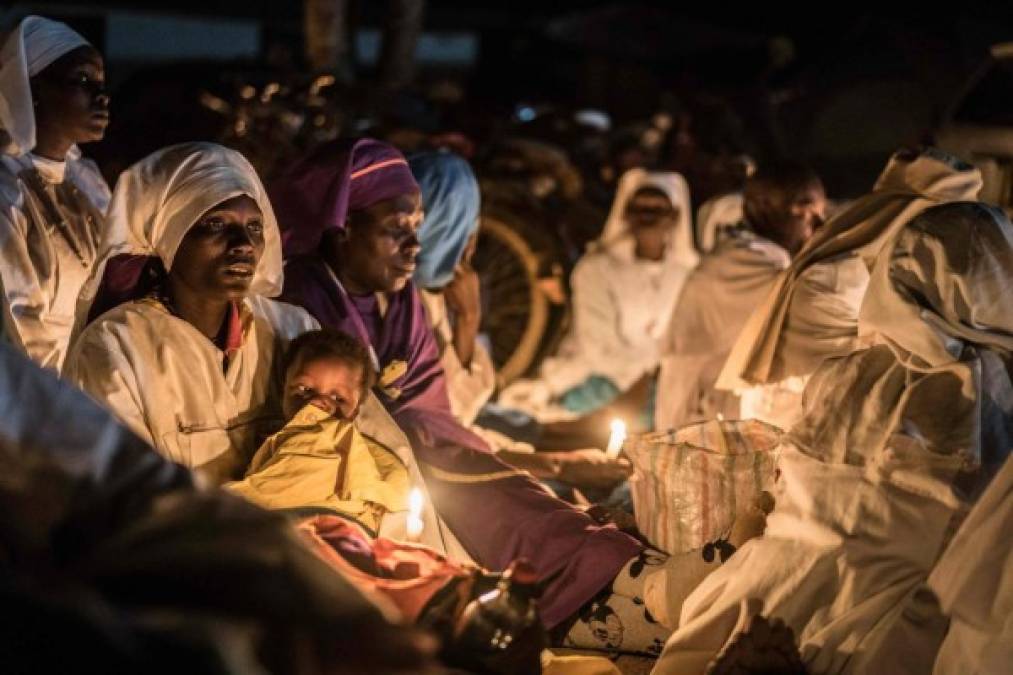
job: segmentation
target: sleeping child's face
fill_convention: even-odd
[[[357,415],[362,392],[364,373],[361,365],[350,360],[332,356],[324,356],[316,358],[301,359],[291,366],[286,375],[282,405],[284,417],[290,421],[297,412],[307,404],[312,404],[335,417],[350,421]]]

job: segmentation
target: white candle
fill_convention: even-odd
[[[626,426],[623,420],[619,419],[613,419],[610,424],[611,430],[609,441],[606,450],[606,456],[611,460],[617,459],[626,439]]]
[[[407,519],[407,536],[409,541],[416,542],[420,540],[421,534],[424,526],[421,518],[424,499],[421,489],[414,487],[409,494],[409,511]]]

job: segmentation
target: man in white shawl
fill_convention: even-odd
[[[0,277],[3,333],[8,341],[40,365],[59,372],[68,349],[81,290],[102,254],[100,250],[109,191],[95,164],[82,158],[76,144],[101,140],[109,120],[109,98],[104,89],[104,70],[101,56],[85,39],[64,24],[35,16],[28,16],[7,37],[0,51],[0,182]]]
[[[822,222],[826,201],[822,182],[811,169],[796,162],[780,161],[766,165],[748,179],[745,188],[745,222],[740,218],[689,276],[672,317],[668,334],[663,342],[655,411],[655,428],[663,431],[699,421],[721,417],[735,420],[739,415],[739,401],[733,392],[715,391],[714,384],[731,348],[749,315],[762,301],[777,277]]]
[[[1013,342],[1013,226],[1000,210],[964,201],[928,209],[901,229],[876,260],[859,317],[859,327],[873,345],[843,358],[825,361],[807,386],[805,415],[782,443],[775,507],[763,536],[746,544],[721,568],[705,580],[684,603],[681,620],[657,666],[657,673],[696,673],[754,613],[783,621],[799,636],[802,659],[811,673],[928,672],[914,664],[931,659],[934,650],[899,651],[900,643],[929,645],[938,640],[939,609],[926,599],[924,585],[957,526],[1008,455],[1013,439],[1013,385],[1010,378]]]
[[[981,187],[981,172],[962,161],[930,147],[919,152],[903,150],[893,154],[870,194],[862,197],[824,224],[773,286],[765,301],[752,315],[739,335],[719,378],[717,388],[742,394],[740,417],[759,419],[788,430],[800,415],[802,394],[807,377],[827,358],[846,355],[862,345],[856,316],[868,283],[868,272],[880,249],[911,219],[931,206],[954,201],[975,199]]]
[[[578,263],[570,279],[573,292],[573,324],[557,354],[543,362],[539,379],[517,382],[501,394],[501,404],[523,410],[544,421],[591,412],[655,372],[660,358],[659,343],[688,274],[700,259],[693,243],[692,214],[688,186],[681,175],[633,169],[622,175],[611,212],[599,241]]]

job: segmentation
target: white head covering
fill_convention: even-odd
[[[863,331],[889,346],[897,359],[908,369],[929,372],[967,359],[964,348],[969,345],[1005,353],[1013,353],[1013,227],[1001,209],[978,203],[960,202],[928,210],[903,230],[890,250],[884,250],[872,272],[869,286],[858,317]]]
[[[5,138],[0,139],[5,153],[17,156],[31,151],[36,143],[35,117],[29,80],[68,52],[90,43],[64,23],[32,15],[22,20],[16,29],[9,34],[0,51],[0,126],[5,133]]]
[[[671,245],[666,253],[666,259],[676,261],[687,267],[694,268],[700,259],[693,240],[691,200],[688,185],[681,174],[673,172],[649,172],[641,168],[633,168],[624,173],[619,182],[611,210],[599,240],[602,245],[607,247],[628,236],[628,226],[625,217],[625,213],[628,202],[638,190],[649,187],[659,189],[667,195],[673,207],[678,210],[678,223]]]
[[[1001,210],[980,203],[960,202],[929,208],[913,220],[882,250],[874,266],[859,316],[860,329],[874,340],[875,347],[827,362],[814,374],[806,390],[806,414],[789,434],[798,446],[831,460],[855,463],[858,456],[870,461],[907,464],[906,470],[943,476],[944,483],[952,471],[992,467],[1013,448],[1013,389],[1007,364],[1013,351],[1013,226]],[[915,440],[906,443],[896,433]]]
[[[718,381],[718,389],[736,390],[755,384],[778,382],[792,376],[804,376],[813,372],[825,358],[847,354],[858,345],[857,317],[836,315],[805,304],[802,300],[803,275],[817,265],[850,253],[859,256],[869,268],[882,248],[915,216],[933,206],[954,201],[975,199],[982,185],[981,174],[977,169],[936,149],[928,148],[916,154],[902,151],[893,155],[869,195],[860,198],[821,227],[778,279],[763,305],[754,312],[740,334]],[[806,330],[792,327],[792,319]]]
[[[276,219],[265,190],[255,170],[240,153],[213,143],[184,143],[159,150],[130,167],[118,179],[108,213],[111,240],[110,247],[119,251],[160,257],[166,270],[170,270],[177,250],[185,235],[204,213],[224,201],[242,195],[253,198],[263,213],[265,247],[251,286],[251,293],[271,297],[281,293],[283,279],[280,234]]]

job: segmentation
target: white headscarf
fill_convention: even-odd
[[[116,184],[108,214],[111,241],[107,249],[160,257],[167,271],[171,269],[176,252],[185,235],[204,213],[226,200],[243,195],[252,198],[262,210],[265,246],[251,286],[251,293],[271,297],[281,293],[283,279],[280,234],[276,219],[265,190],[252,165],[238,152],[213,143],[184,143],[159,150],[125,170]]]
[[[5,133],[5,138],[0,139],[5,153],[17,156],[30,152],[36,144],[35,116],[29,80],[62,56],[82,46],[91,45],[82,36],[63,23],[32,15],[22,20],[16,29],[9,34],[0,51],[0,126]]]
[[[700,259],[693,240],[691,200],[688,185],[681,174],[673,172],[649,172],[641,168],[636,168],[626,171],[620,179],[610,213],[602,232],[599,242],[607,248],[628,236],[628,225],[625,218],[626,207],[630,199],[642,188],[655,188],[667,195],[674,209],[678,210],[678,223],[670,246],[665,255],[667,260],[674,260],[689,268],[695,267]]]

